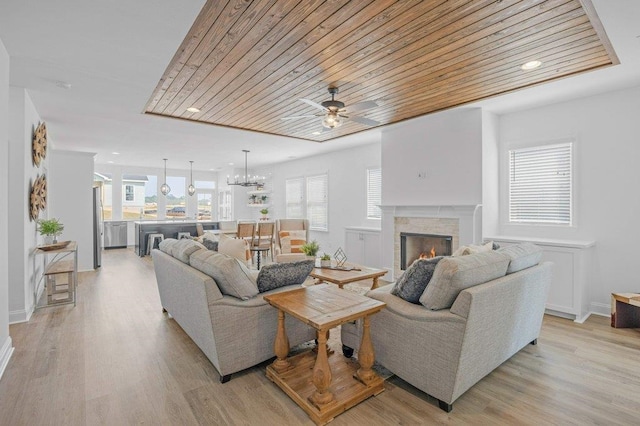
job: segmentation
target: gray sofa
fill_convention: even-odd
[[[499,252],[481,253],[455,258],[445,258],[438,263],[419,304],[408,302],[392,294],[393,284],[367,292],[367,296],[385,302],[387,308],[372,317],[370,330],[377,361],[402,379],[437,399],[441,409],[450,412],[453,402],[472,386],[529,343],[535,344],[540,331],[551,277],[551,263],[538,264],[542,250],[530,244],[508,247]],[[362,323],[343,324],[341,335],[345,354],[349,356],[359,346]],[[433,281],[444,280],[449,289],[456,288],[448,307],[439,310],[438,302],[429,304],[428,295],[433,303],[442,289],[437,287]],[[487,262],[492,263],[487,270]]]
[[[181,240],[177,243],[165,240],[160,248],[151,251],[162,306],[182,328],[203,352],[219,372],[223,383],[230,380],[232,374],[260,363],[274,356],[274,344],[277,325],[277,310],[264,301],[262,296],[299,287],[299,285],[290,285],[274,289],[258,294],[258,289],[246,296],[241,289],[238,297],[228,295],[230,285],[237,285],[230,276],[218,283],[212,276],[218,276],[212,269],[216,260],[220,259],[240,265],[235,259],[207,250],[200,244],[190,240]],[[287,334],[291,347],[316,338],[314,329],[291,317],[286,317]],[[251,275],[255,285],[257,271],[250,271]],[[240,275],[248,271],[243,267]]]

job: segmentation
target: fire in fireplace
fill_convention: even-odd
[[[406,233],[402,232],[400,235],[400,264],[401,270],[406,270],[408,266],[412,264],[417,259],[432,258],[438,256],[447,256],[452,254],[452,236],[412,233]]]

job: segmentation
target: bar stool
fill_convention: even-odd
[[[177,235],[177,239],[179,240],[185,238],[189,238],[191,237],[191,233],[189,232],[178,232]]]
[[[152,249],[154,248],[157,240],[158,244],[164,240],[164,235],[160,233],[150,233],[148,236],[147,248],[146,253],[148,255],[150,254]]]

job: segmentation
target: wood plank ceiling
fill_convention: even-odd
[[[372,128],[353,120],[359,116],[385,125],[582,72],[619,63],[589,0],[403,0],[326,0],[208,0],[163,75],[144,111],[148,113],[316,141],[324,141]],[[330,131],[322,128],[322,110],[299,100],[306,99],[319,103],[330,99],[327,88],[339,87],[336,99],[346,103],[346,116],[350,116],[349,105],[373,99],[379,106],[358,112],[357,117]],[[542,61],[540,67],[525,72],[520,65],[533,60]],[[284,116],[305,116],[311,117],[283,120]],[[196,107],[201,112],[188,112],[189,107]]]

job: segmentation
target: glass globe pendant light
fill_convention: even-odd
[[[188,187],[188,193],[191,197],[192,196],[195,194],[196,190],[195,186],[193,184],[193,175],[192,171],[193,163],[195,161],[189,161],[190,163],[190,184]]]
[[[166,175],[166,166],[167,160],[165,157],[164,162],[164,182],[161,186],[160,190],[162,194],[166,196],[167,195],[169,194],[171,190],[170,186],[165,182],[167,182]]]

